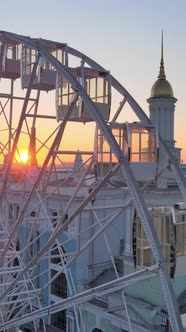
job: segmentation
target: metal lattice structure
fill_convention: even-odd
[[[121,118],[123,123],[129,108],[137,118],[140,126],[147,128],[152,126],[151,122],[137,103],[124,87],[105,69],[87,56],[63,43],[41,39],[36,39],[7,32],[0,32],[0,66],[1,78],[0,103],[1,133],[1,217],[0,232],[1,242],[0,253],[1,275],[0,294],[0,331],[6,331],[32,323],[32,330],[47,331],[47,326],[51,325],[56,313],[72,310],[74,317],[74,331],[87,331],[83,315],[83,305],[95,299],[117,293],[121,294],[123,306],[125,325],[128,331],[137,331],[125,291],[130,286],[157,276],[160,281],[168,319],[174,332],[183,331],[178,305],[163,253],[140,187],[136,180],[135,171],[114,134],[114,125]],[[118,272],[111,244],[107,236],[107,229],[116,222],[129,206],[136,211],[141,221],[148,242],[152,251],[155,264],[122,276]],[[78,270],[83,256],[101,237],[104,242],[111,265],[115,273],[114,278],[100,285],[84,285],[80,279]],[[66,141],[73,147],[73,141],[79,140],[76,136],[76,128],[80,126],[80,133],[87,125],[93,142],[95,125],[102,140],[102,145],[106,144],[113,157],[113,163],[99,176],[93,172],[96,164],[98,174],[102,156],[98,158],[94,150],[83,151],[66,147]],[[112,178],[119,173],[123,181],[125,189],[122,199],[107,201],[103,204],[98,204],[101,193],[111,186]],[[160,148],[167,157],[184,201],[186,197],[185,181],[178,166],[161,137],[159,139]],[[73,169],[60,168],[66,157],[76,156],[76,162]],[[28,163],[21,162],[21,149],[26,146],[28,150]],[[53,286],[55,281],[60,283],[65,280],[65,288],[62,293]],[[149,331],[150,327],[138,318],[138,329]],[[49,293],[61,297],[60,301],[49,300]],[[95,226],[85,222],[91,213]],[[110,98],[115,92],[117,96],[117,104]],[[125,254],[123,258],[125,265]]]

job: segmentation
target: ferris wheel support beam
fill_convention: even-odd
[[[0,328],[7,328],[5,329],[11,328],[25,324],[35,319],[36,320],[40,318],[59,311],[59,309],[62,310],[68,309],[74,305],[78,305],[102,296],[105,295],[114,293],[133,285],[141,281],[150,279],[155,276],[157,276],[157,272],[159,269],[159,265],[156,264],[150,267],[122,277],[106,283],[107,284],[97,286],[93,288],[74,295],[69,298],[59,301],[54,304],[47,306],[49,307],[39,309],[24,316],[24,318],[18,318],[13,321],[4,323],[0,325]]]
[[[10,109],[9,124],[9,140],[8,153],[10,153],[11,149],[12,133],[12,128],[13,112],[13,98],[11,98],[10,101]],[[11,96],[13,96],[14,90],[14,82],[15,81],[11,80],[11,92],[10,90]]]
[[[125,95],[118,108],[118,109],[115,114],[112,120],[111,121],[111,122],[115,122],[117,119],[122,110],[122,109],[124,106],[127,100],[127,98]]]

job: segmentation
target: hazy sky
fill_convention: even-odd
[[[168,81],[172,84],[175,97],[178,98],[175,115],[175,138],[178,146],[183,148],[182,159],[186,160],[186,54],[186,0],[93,0],[34,0],[30,1],[16,0],[1,1],[1,19],[0,30],[3,30],[34,37],[40,37],[65,42],[71,46],[78,49],[95,60],[112,73],[128,90],[148,115],[148,105],[146,101],[150,94],[151,87],[157,77],[159,69],[161,29],[164,29],[164,47],[165,69]]]

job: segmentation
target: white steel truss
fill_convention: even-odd
[[[117,121],[120,117],[124,118],[123,108],[130,107],[141,123],[146,126],[151,124],[150,120],[127,90],[109,73],[105,83],[120,96],[119,107],[114,107],[111,122],[105,120],[99,109],[99,103],[94,102],[80,79],[75,76],[72,66],[68,64],[67,57],[79,63],[79,71],[83,71],[85,63],[88,67],[91,76],[100,71],[102,76],[106,75],[106,70],[84,54],[64,44],[32,38],[1,31],[1,55],[0,68],[2,78],[8,77],[10,92],[3,93],[0,89],[2,128],[1,126],[2,138],[1,155],[3,164],[1,174],[1,194],[0,198],[1,206],[0,214],[1,218],[0,232],[1,242],[0,251],[1,255],[0,262],[1,269],[0,278],[0,329],[4,331],[34,321],[34,329],[37,330],[37,322],[41,319],[44,327],[46,316],[72,308],[75,316],[77,332],[85,329],[81,304],[88,302],[101,296],[119,292],[122,296],[124,310],[128,320],[128,331],[133,331],[133,324],[130,317],[130,306],[127,302],[124,290],[132,284],[144,280],[158,276],[160,280],[168,319],[174,332],[182,332],[183,328],[181,320],[177,301],[157,235],[155,230],[142,193],[129,164],[111,130],[111,123]],[[94,178],[92,170],[95,159],[94,151],[80,151],[86,161],[75,170],[68,169],[68,173],[61,177],[57,162],[62,160],[65,154],[78,156],[78,152],[73,149],[65,152],[63,142],[66,130],[72,118],[77,102],[83,103],[84,109],[89,111],[89,118],[101,131],[117,160],[116,165],[102,178],[88,184],[88,176]],[[110,226],[115,224],[118,218],[130,205],[136,210],[139,216],[155,260],[155,265],[139,271],[134,272],[125,276],[119,277],[111,248],[106,233]],[[115,279],[93,288],[78,290],[76,277],[74,271],[78,264],[80,258],[87,250],[91,251],[96,240],[101,237],[106,244],[111,267],[115,270]],[[43,66],[42,71],[52,69],[53,73],[63,77],[66,84],[70,85],[69,90],[72,97],[68,106],[68,110],[62,119],[57,121],[54,110],[48,111],[46,104],[41,105],[43,93],[42,87],[36,84],[36,76],[44,58],[47,68]],[[19,92],[17,83],[22,77],[15,78],[5,69],[3,61],[7,60],[7,69],[9,57],[3,58],[7,45],[11,48],[17,47],[26,48],[36,56],[33,65],[26,90]],[[94,205],[94,201],[105,187],[110,188],[110,181],[119,169],[122,173],[125,186],[122,199],[117,203]],[[36,165],[26,166],[21,162],[18,171],[15,167],[16,151],[20,155],[25,133],[27,143],[39,145],[35,151],[37,159],[42,158],[42,163],[40,167]],[[53,283],[64,272],[67,282],[68,292],[61,301],[48,303],[44,300],[45,292],[50,293]],[[171,162],[171,167],[177,182],[184,201],[186,200],[186,189],[183,176],[173,157],[161,137],[159,137],[160,147]],[[84,213],[90,213],[96,217],[93,225],[80,223],[76,230],[77,218],[81,219]],[[56,264],[54,276],[50,276],[53,247],[59,251],[60,260]],[[49,206],[54,206],[56,211],[52,217],[49,213]],[[62,51],[63,60],[56,55],[58,51]],[[52,123],[44,130],[44,121]],[[73,122],[78,126],[81,119],[77,118]],[[49,91],[51,98],[55,99],[54,91]],[[73,129],[69,129],[73,140],[77,140],[73,135]],[[107,213],[105,217],[101,216],[100,211]],[[28,237],[21,239],[22,232]],[[4,131],[8,132],[4,140],[3,136]],[[8,155],[6,163],[4,157]],[[57,211],[61,211],[56,218]],[[7,98],[6,103],[1,102]],[[31,136],[36,132],[36,137]],[[71,180],[75,181],[74,186]]]

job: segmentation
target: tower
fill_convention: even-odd
[[[168,146],[175,158],[178,163],[180,163],[180,153],[181,149],[175,147],[174,130],[174,118],[175,104],[177,100],[174,96],[173,90],[171,85],[166,78],[164,66],[163,41],[163,33],[162,31],[161,47],[161,51],[160,68],[158,78],[153,85],[151,89],[151,94],[147,101],[149,105],[150,118],[153,124],[157,125],[158,131],[161,136],[165,141],[166,145]],[[164,158],[160,154],[160,164],[164,163]]]

